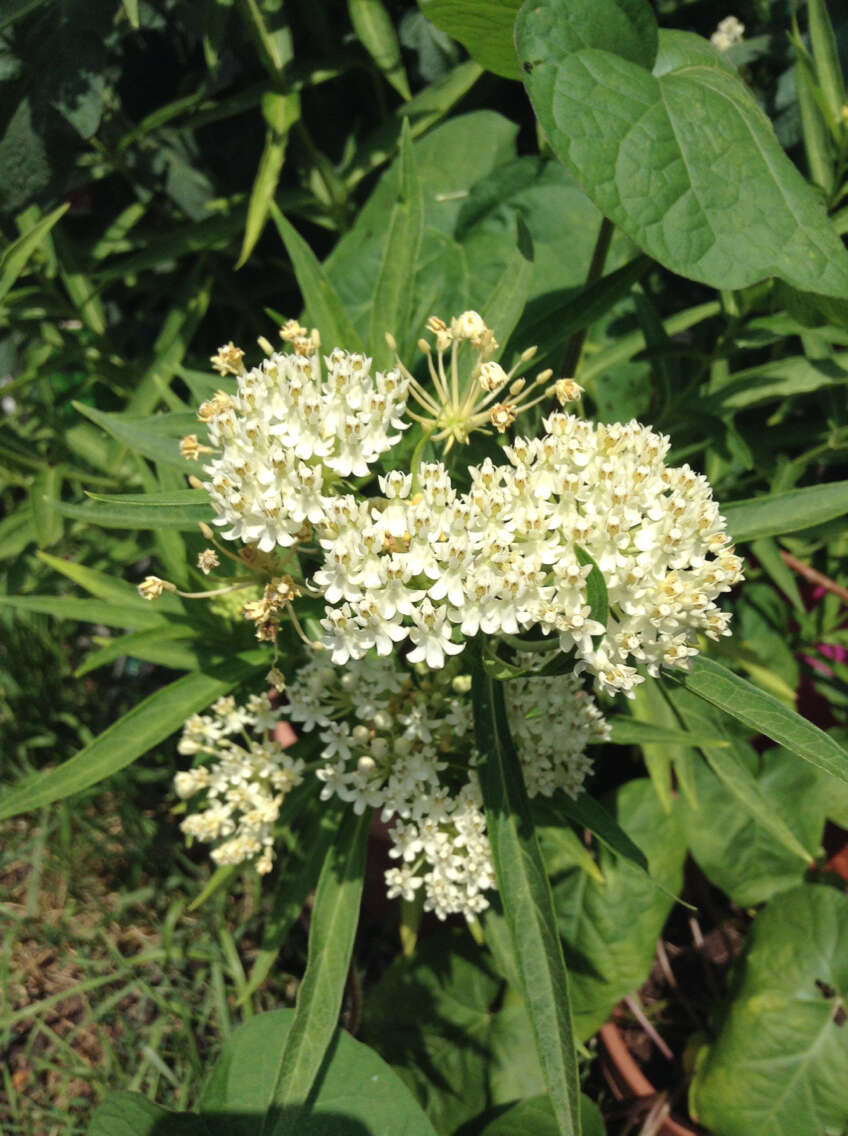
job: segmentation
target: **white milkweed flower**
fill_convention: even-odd
[[[468,467],[464,490],[457,489],[444,462],[429,462],[379,475],[366,497],[342,479],[363,476],[401,437],[407,392],[420,396],[420,386],[404,368],[372,375],[370,358],[334,349],[327,357],[271,354],[260,367],[238,374],[236,396],[221,392],[200,409],[221,456],[207,466],[210,496],[226,538],[246,541],[261,555],[306,544],[304,589],[323,598],[322,644],[337,667],[362,659],[372,647],[387,657],[409,640],[408,661],[439,670],[475,634],[520,636],[536,628],[592,676],[598,692],[630,694],[645,670],[654,676],[662,666],[686,669],[700,633],[715,639],[728,633],[728,618],[715,601],[742,578],[742,570],[707,480],[687,466],[666,467],[669,439],[636,422],[597,425],[559,410],[545,418],[542,437],[517,437],[502,449],[503,460]],[[477,313],[467,312],[447,324],[434,318],[428,324],[455,366],[459,347],[470,343],[478,356],[468,384],[472,407],[490,363],[484,359],[489,331]],[[506,430],[519,403],[490,404],[481,415]],[[457,386],[440,358],[431,371],[444,394]],[[466,426],[444,427],[442,437],[460,437],[471,422],[458,402],[454,408]],[[559,380],[547,393],[562,397],[580,394],[572,380]],[[142,588],[151,595],[164,585],[151,579]]]
[[[217,864],[238,864],[252,859],[261,875],[270,871],[273,863],[274,826],[284,797],[303,780],[304,762],[291,757],[279,743],[265,735],[280,720],[281,711],[273,709],[266,695],[252,696],[247,706],[239,706],[231,696],[221,698],[211,708],[211,717],[195,715],[186,722],[178,749],[182,754],[205,753],[212,761],[175,775],[175,790],[182,800],[205,794],[200,808],[187,816],[180,826],[185,835],[215,845],[210,855]]]
[[[488,906],[495,880],[481,797],[473,767],[477,757],[473,739],[468,676],[457,672],[454,661],[434,673],[418,666],[410,673],[396,656],[380,658],[371,654],[340,669],[327,668],[314,661],[301,668],[287,689],[290,717],[308,730],[319,728],[322,746],[317,777],[322,782],[321,799],[340,798],[359,812],[378,807],[389,826],[392,866],[385,874],[389,897],[411,898],[422,889],[425,909],[442,919],[461,912],[470,921]],[[607,739],[610,732],[594,701],[574,674],[513,680],[507,687],[517,749],[530,796],[549,795],[560,789],[576,797],[592,767],[586,746]],[[537,666],[547,659],[537,654]]]
[[[711,42],[719,51],[723,52],[742,42],[744,38],[745,26],[736,16],[731,15],[721,20],[710,38]]]

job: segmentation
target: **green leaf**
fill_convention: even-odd
[[[0,30],[25,15],[30,11],[42,5],[47,0],[0,0]]]
[[[516,213],[516,243],[504,270],[488,298],[481,308],[481,314],[487,326],[493,330],[499,345],[493,358],[497,360],[501,357],[512,333],[524,311],[534,272],[534,254],[532,238],[521,214]]]
[[[842,781],[848,781],[848,753],[828,735],[770,695],[765,693],[713,660],[700,656],[692,661],[692,668],[682,681],[686,689],[743,723],[757,733],[761,733],[787,748],[800,757]]]
[[[138,30],[140,25],[139,20],[138,0],[122,0],[124,10],[131,27],[135,30]]]
[[[308,830],[309,836],[303,860],[295,873],[287,865],[285,873],[279,872],[273,906],[265,924],[260,948],[256,953],[247,984],[239,999],[239,1003],[246,1001],[265,981],[319,877],[322,865],[339,826],[341,811],[328,803],[322,803],[320,815]]]
[[[691,767],[702,759],[690,747],[698,744],[698,739],[685,736],[678,719],[665,697],[660,684],[649,679],[636,687],[628,708],[634,719],[639,722],[640,728],[657,729],[661,731],[677,731],[682,736],[675,740],[655,742],[648,737],[642,745],[642,755],[651,780],[665,811],[671,813],[674,799],[672,771],[676,774],[681,787],[688,796],[693,792]]]
[[[398,196],[390,214],[380,267],[373,296],[367,348],[380,369],[390,366],[394,355],[386,343],[385,333],[390,332],[396,340],[401,357],[406,357],[419,332],[412,327],[413,291],[422,231],[422,210],[421,187],[417,174],[409,124],[405,120],[401,139]]]
[[[544,1078],[562,1136],[579,1136],[577,1067],[568,990],[568,977],[555,924],[550,886],[538,844],[520,766],[509,729],[502,686],[486,673],[479,659],[474,664],[472,683],[476,742],[480,755],[479,773],[498,888],[509,928]]]
[[[271,203],[274,199],[284,163],[290,129],[300,119],[300,97],[298,93],[282,94],[272,91],[263,93],[262,110],[267,126],[265,144],[251,191],[242,246],[235,268],[239,269],[247,262],[267,222]]]
[[[828,125],[835,133],[842,125],[842,115],[846,100],[845,86],[834,29],[829,16],[825,0],[807,0],[809,32],[816,74],[821,90],[824,103],[829,113]]]
[[[454,1133],[489,1107],[545,1091],[536,1055],[532,1032],[526,1009],[514,990],[502,991],[502,982],[466,931],[455,929],[423,937],[411,958],[397,957],[369,992],[363,1008],[362,1032],[364,1039],[378,1049],[408,1083],[439,1133]],[[493,912],[490,907],[485,914],[487,937]]]
[[[290,1110],[281,1117],[285,1132],[306,1136],[341,1136],[346,1133],[373,1136],[436,1136],[435,1130],[399,1077],[375,1052],[343,1031],[333,1029],[329,1051],[307,1116]],[[277,1069],[277,1055],[292,1035],[296,1013],[287,1009],[260,1014],[238,1027],[227,1042],[199,1101],[199,1114],[205,1125],[204,1136],[260,1136],[264,1114],[262,1102],[268,1101]]]
[[[361,899],[370,815],[367,811],[359,815],[349,811],[338,831],[336,840],[325,860],[318,883],[311,920],[306,971],[298,991],[294,1018],[284,1046],[277,1046],[268,1115],[262,1131],[265,1136],[287,1136],[294,1116],[300,1116],[324,1061],[337,1026],[349,970]]]
[[[157,505],[147,506],[131,504],[107,506],[98,504],[90,506],[58,503],[56,507],[63,515],[98,527],[134,530],[150,530],[171,529],[196,532],[200,522],[209,523],[214,520],[215,514],[211,507],[202,505],[170,506]]]
[[[47,238],[50,231],[69,208],[69,203],[64,203],[42,219],[27,232],[7,246],[0,256],[0,302],[4,299],[19,277],[31,255]],[[0,8],[0,27],[11,19],[3,20],[3,10]]]
[[[653,17],[647,0],[540,0],[523,8],[516,23],[516,42],[530,99],[553,150],[574,172],[598,207],[648,254],[673,271],[718,288],[743,288],[769,276],[778,276],[800,288],[840,297],[848,296],[848,255],[827,217],[819,195],[803,179],[779,146],[770,124],[742,81],[711,46],[691,33],[662,31],[656,61],[651,48]]]
[[[33,484],[31,493],[33,522],[35,526],[36,538],[40,548],[50,547],[61,539],[63,528],[61,516],[55,509],[55,503],[60,499],[62,480],[60,470],[55,466],[45,465],[38,473]]]
[[[607,589],[603,575],[597,564],[588,552],[579,545],[574,545],[577,562],[582,566],[591,565],[592,569],[586,579],[586,601],[590,608],[590,617],[602,624],[605,629],[609,619],[609,606]]]
[[[471,56],[486,69],[509,80],[521,78],[513,42],[513,25],[523,0],[419,0],[419,6],[427,18],[438,28],[465,46]]]
[[[719,737],[705,737],[680,729],[676,729],[623,715],[613,715],[606,718],[611,730],[610,743],[617,745],[637,745],[642,746],[646,744],[665,745],[679,745],[696,746],[703,742],[708,742],[714,746],[725,747],[729,744],[727,740]]]
[[[141,630],[164,626],[164,617],[148,600],[146,609],[132,604],[123,605],[112,601],[78,598],[74,596],[0,595],[0,605],[5,605],[17,610],[32,611],[63,619],[68,619],[133,630]]]
[[[687,835],[690,852],[709,880],[727,894],[735,904],[743,908],[757,905],[803,881],[807,866],[752,817],[704,761],[693,765],[698,807],[693,809],[685,800],[680,802],[680,818]],[[751,746],[737,746],[736,754],[757,782],[762,795],[770,804],[774,814],[782,817],[804,847],[816,847],[821,840],[833,781],[782,747],[771,748],[759,756]],[[712,821],[721,816],[720,825]]]
[[[350,351],[363,351],[362,344],[327,274],[307,244],[272,201],[269,207],[272,218],[286,247],[304,302],[309,320],[319,329],[325,350],[330,351],[336,345]]]
[[[199,653],[184,641],[200,638],[204,633],[200,629],[181,624],[163,624],[158,627],[118,637],[88,655],[84,663],[74,672],[76,677],[81,677],[119,658],[129,657],[151,662],[177,670],[194,670],[200,666]]]
[[[592,796],[584,792],[576,798],[560,793],[550,800],[537,798],[532,806],[535,813],[543,817],[546,823],[560,823],[564,817],[579,827],[587,829],[611,852],[629,861],[644,873],[648,873],[648,861],[642,849],[632,840],[613,816]]]
[[[197,505],[208,503],[209,497],[207,490],[189,488],[159,492],[116,494],[105,494],[88,491],[87,496],[93,500],[114,506],[123,506],[167,509],[173,507]]]
[[[746,542],[769,536],[777,536],[818,525],[844,515],[848,512],[848,480],[807,487],[784,493],[722,504],[722,510],[728,529],[734,540]]]
[[[181,456],[178,441],[181,430],[197,426],[194,416],[172,415],[160,415],[154,418],[146,417],[135,418],[125,415],[104,412],[75,401],[73,405],[76,410],[108,433],[119,442],[139,454],[178,469],[188,474],[196,470],[196,465]]]
[[[232,657],[214,668],[214,673],[186,675],[150,695],[68,760],[56,767],[21,781],[6,791],[0,804],[0,820],[35,809],[84,790],[124,768],[180,728],[189,716],[201,710],[267,664],[267,652],[255,650]]]
[[[718,1039],[699,1056],[690,1094],[690,1108],[697,1121],[723,1136],[814,1136],[843,1132],[846,1118],[845,1085],[848,1080],[848,1031],[845,1027],[845,1005],[848,998],[848,897],[833,888],[804,884],[773,899],[754,921],[733,999],[724,1009]]]
[[[42,552],[37,552],[38,558],[47,566],[65,576],[99,599],[107,600],[122,607],[138,609],[155,618],[160,624],[164,612],[180,615],[184,615],[184,607],[179,598],[171,594],[165,593],[156,601],[155,607],[141,596],[135,586],[115,575],[98,571],[87,566]]]
[[[557,1127],[550,1101],[546,1096],[539,1096],[522,1101],[510,1108],[482,1130],[481,1136],[557,1136]],[[596,1104],[583,1093],[580,1099],[581,1124],[583,1136],[605,1136],[606,1130],[601,1113]]]
[[[816,857],[816,849],[810,850],[804,846],[784,819],[782,813],[774,809],[774,804],[763,791],[750,769],[749,747],[728,731],[729,748],[721,748],[701,743],[700,748],[712,770],[730,793],[759,825],[765,829],[785,848],[805,865],[809,865]],[[670,700],[685,724],[693,733],[704,731],[711,733],[722,732],[722,723],[719,717],[695,695],[686,690],[677,689],[670,692]]]
[[[175,1113],[161,1107],[138,1092],[117,1091],[110,1094],[104,1102],[94,1111],[87,1132],[87,1136],[210,1136],[208,1129],[200,1117],[189,1113]]]
[[[352,25],[358,38],[387,80],[398,92],[405,101],[412,97],[402,61],[399,42],[392,21],[381,0],[348,0],[348,9]]]
[[[655,956],[656,942],[682,883],[686,841],[675,812],[666,815],[649,779],[640,778],[627,783],[616,792],[610,803],[617,824],[647,854],[650,875],[623,857],[613,855],[602,846],[597,860],[605,881],[601,884],[576,867],[554,883],[553,892],[559,932],[562,937],[568,965],[575,1030],[580,1038],[588,1038],[603,1024],[618,1001],[637,990],[647,979]]]

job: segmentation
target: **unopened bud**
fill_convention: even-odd
[[[138,586],[139,595],[146,600],[152,600],[160,597],[164,591],[173,592],[177,590],[174,584],[151,575],[146,577]]]
[[[214,530],[206,523],[201,521],[199,524],[199,528],[202,536],[207,540],[214,540]]]
[[[509,386],[509,392],[512,397],[517,397],[522,391],[526,385],[526,380],[523,378],[518,378]]]
[[[553,386],[553,392],[562,406],[568,402],[575,401],[579,399],[583,393],[583,389],[575,380],[568,378],[560,378]]]
[[[521,363],[525,363],[531,360],[536,354],[538,350],[538,346],[534,345],[525,349],[521,354],[519,358]]]
[[[391,333],[387,332],[385,334],[385,340],[391,352],[396,352],[397,348],[397,343],[394,337]]]
[[[378,710],[375,714],[373,720],[374,727],[378,730],[385,731],[391,727],[393,720],[391,715],[386,710]]]
[[[189,475],[188,482],[191,488],[197,489],[201,489],[204,487],[204,483],[198,478],[194,475]]]
[[[268,356],[271,356],[274,352],[273,347],[267,338],[261,335],[257,340],[258,345],[263,352]]]
[[[429,355],[431,350],[429,343],[424,338],[420,338],[417,342],[417,345],[420,351],[426,355]]]
[[[455,693],[460,694],[466,694],[471,688],[472,680],[470,675],[466,674],[455,675],[452,681],[452,688]]]
[[[365,726],[360,724],[355,727],[352,732],[352,739],[355,744],[363,745],[368,743],[370,739],[370,730]]]
[[[553,369],[547,368],[540,372],[536,377],[536,382],[541,383],[547,382],[551,378],[553,374]]]
[[[357,765],[357,769],[360,774],[367,776],[373,773],[376,769],[376,762],[371,756],[363,755],[358,760]]]
[[[372,757],[376,760],[381,760],[385,758],[389,749],[389,743],[385,738],[379,737],[374,739],[371,743],[370,749]]]

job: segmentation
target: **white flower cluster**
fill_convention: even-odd
[[[594,765],[586,750],[587,745],[608,740],[610,729],[593,698],[582,689],[579,678],[573,674],[553,676],[539,676],[509,681],[504,688],[510,724],[529,796],[551,796],[558,788],[573,798],[578,795]]]
[[[342,478],[366,476],[372,464],[401,437],[409,380],[396,371],[370,373],[371,359],[336,349],[325,360],[325,374],[318,355],[272,353],[259,367],[237,375],[238,392],[234,397],[221,392],[200,408],[199,416],[207,423],[212,444],[223,449],[223,455],[204,467],[211,480],[207,486],[219,525],[227,526],[223,537],[256,545],[265,552],[295,544],[312,525],[324,524],[330,487]]]
[[[272,707],[266,695],[255,695],[241,708],[232,696],[222,697],[211,708],[211,715],[194,715],[186,722],[178,749],[183,755],[205,754],[214,760],[176,775],[175,786],[178,796],[184,800],[204,792],[203,808],[186,817],[180,826],[184,833],[205,843],[217,843],[210,856],[218,865],[237,864],[256,858],[256,870],[262,874],[270,872],[273,861],[274,826],[284,797],[303,780],[303,761],[290,757],[279,743],[267,736],[280,719],[280,711]]]
[[[744,38],[745,26],[736,16],[728,16],[721,20],[710,38],[711,42],[719,51],[723,52],[736,45],[743,42]]]
[[[688,467],[665,468],[668,439],[637,423],[596,425],[562,412],[544,419],[545,436],[517,439],[503,451],[507,462],[469,467],[470,489],[458,493],[443,462],[423,463],[409,473],[395,471],[378,477],[380,497],[357,495],[340,478],[368,474],[370,464],[399,440],[409,375],[396,371],[370,377],[370,360],[336,350],[326,358],[327,376],[322,380],[317,355],[272,356],[259,368],[238,375],[238,396],[219,395],[200,410],[224,455],[208,465],[210,495],[226,537],[251,542],[264,551],[317,540],[320,560],[305,588],[326,600],[322,640],[336,666],[364,657],[372,648],[385,657],[409,639],[408,661],[439,669],[477,633],[517,636],[537,627],[565,652],[575,651],[577,670],[589,669],[600,692],[630,692],[639,681],[638,663],[655,675],[661,665],[686,668],[699,631],[713,638],[728,634],[728,618],[714,601],[741,579],[741,560],[735,556],[708,482]],[[587,599],[587,577],[593,568],[585,553],[597,563],[608,590],[608,611],[603,624]]]
[[[369,655],[340,670],[312,661],[287,688],[289,716],[308,731],[317,729],[323,746],[317,775],[323,782],[322,799],[337,797],[352,804],[356,812],[380,807],[393,844],[389,855],[399,863],[385,873],[390,895],[410,899],[423,887],[424,907],[442,918],[460,912],[470,920],[489,905],[485,894],[495,883],[481,798],[473,766],[477,756],[473,741],[468,676],[457,674],[455,663],[433,674],[421,666],[409,673],[394,659]],[[583,692],[575,675],[513,680],[507,686],[510,707],[528,719],[516,722],[516,744],[530,795],[551,795],[558,787],[575,796],[591,767],[584,746],[607,737],[609,732],[592,698]]]

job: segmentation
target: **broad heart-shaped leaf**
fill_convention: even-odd
[[[794,753],[839,779],[848,782],[848,752],[827,734],[771,696],[711,659],[701,656],[693,660],[691,669],[682,680],[687,689],[757,732],[788,748]]]
[[[461,43],[481,66],[505,78],[517,80],[520,76],[513,40],[513,26],[522,0],[419,0],[419,6],[427,18],[437,27]]]
[[[556,928],[551,891],[535,832],[520,764],[510,732],[502,685],[486,672],[479,657],[473,663],[472,680],[475,737],[480,755],[479,774],[498,889],[512,940],[512,945],[535,1038],[538,1056],[561,1136],[580,1136],[577,1065],[569,1000],[568,977]]]
[[[71,758],[52,769],[24,779],[4,792],[0,806],[0,820],[46,805],[88,788],[128,765],[179,728],[190,715],[203,709],[253,673],[267,666],[267,654],[258,649],[233,657],[202,674],[189,674],[154,692],[108,728]]]
[[[623,22],[622,12],[641,8],[644,19],[652,19],[647,0],[533,0],[524,5],[516,23],[516,42],[528,94],[554,152],[570,167],[597,206],[647,253],[673,271],[718,288],[742,288],[768,276],[779,276],[796,287],[838,297],[848,296],[848,256],[814,189],[808,185],[783,152],[768,121],[742,82],[711,46],[690,33],[661,31],[656,62],[648,50],[634,51],[632,38],[617,42],[610,29]]]
[[[440,1133],[452,1133],[488,1108],[545,1091],[527,1011],[513,989],[499,997],[503,984],[465,930],[454,929],[421,939],[412,958],[397,958],[369,993],[364,1005],[362,1038],[379,1050],[410,1086]]]
[[[680,819],[686,833],[690,852],[707,877],[741,907],[757,905],[803,881],[807,866],[752,817],[704,761],[693,763],[693,774],[697,798],[697,809],[684,800],[679,801]],[[764,798],[805,847],[815,847],[820,840],[828,810],[828,798],[833,781],[782,747],[770,748],[760,755],[751,747],[744,744],[735,751],[756,781]]]
[[[120,1091],[111,1094],[96,1110],[87,1129],[87,1136],[211,1136],[210,1131],[199,1116],[192,1113],[174,1113],[159,1106],[139,1093]]]
[[[554,1116],[548,1097],[541,1096],[522,1101],[505,1112],[483,1129],[481,1136],[556,1136],[557,1130]],[[583,1136],[605,1136],[606,1130],[601,1113],[596,1104],[585,1095],[581,1094],[580,1107],[582,1130]]]
[[[735,540],[746,542],[764,537],[781,535],[817,525],[848,513],[848,480],[803,488],[783,493],[729,503],[722,506],[728,529]]]
[[[335,1030],[308,1113],[292,1117],[293,1126],[282,1130],[300,1136],[436,1136],[435,1130],[398,1075],[372,1050],[343,1031]],[[261,1136],[264,1114],[259,1102],[267,1101],[274,1082],[277,1055],[285,1045],[293,1025],[295,1011],[279,1010],[258,1015],[239,1027],[229,1039],[197,1106],[208,1136]]]
[[[725,1011],[717,1040],[700,1055],[690,1094],[690,1109],[699,1122],[722,1136],[821,1136],[844,1133],[848,1109],[848,1035],[844,1008],[848,993],[848,897],[831,887],[804,884],[773,899],[754,921],[733,999]]]
[[[601,847],[597,858],[605,883],[599,883],[580,870],[574,868],[552,883],[558,925],[568,962],[571,998],[576,1034],[586,1039],[601,1026],[618,1001],[637,990],[649,974],[658,938],[682,881],[682,868],[686,850],[684,836],[675,812],[666,814],[649,779],[639,778],[620,787],[609,804],[619,825],[644,851],[650,867],[650,878],[641,868]]]

